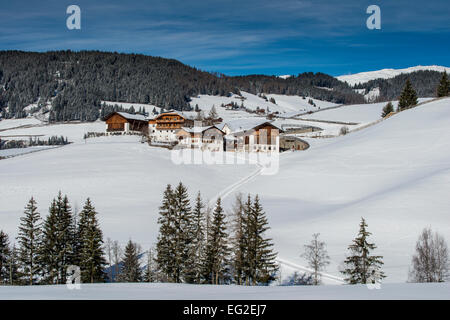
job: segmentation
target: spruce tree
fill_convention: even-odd
[[[50,284],[60,283],[57,275],[59,266],[58,263],[58,250],[59,236],[57,227],[58,225],[58,206],[55,198],[53,200],[49,209],[49,213],[44,222],[43,227],[42,240],[42,244],[40,248],[39,257],[39,262],[43,275],[43,283]]]
[[[437,96],[440,97],[445,97],[450,95],[450,80],[449,80],[446,72],[444,72],[437,89]]]
[[[21,285],[24,283],[21,281],[22,275],[19,269],[20,269],[18,254],[19,254],[17,249],[16,249],[15,245],[13,245],[10,251],[10,255],[8,261],[8,284],[11,285]]]
[[[39,272],[39,266],[38,259],[39,251],[42,239],[41,238],[41,231],[42,223],[41,218],[36,206],[36,202],[32,196],[25,208],[24,215],[21,219],[18,236],[19,248],[19,260],[23,274],[26,278],[24,281],[30,285],[34,283]]]
[[[159,209],[158,225],[160,225],[157,244],[156,246],[157,252],[157,263],[159,269],[165,277],[167,281],[172,282],[175,280],[173,276],[175,268],[175,265],[172,253],[174,252],[174,237],[175,233],[174,222],[175,216],[173,204],[173,191],[171,185],[168,184],[164,193],[162,203]]]
[[[75,219],[67,195],[61,198],[61,192],[58,197],[59,206],[60,206],[59,226],[60,244],[59,243],[60,251],[60,261],[59,263],[60,267],[60,271],[62,282],[65,283],[67,276],[67,269],[70,265],[74,265],[77,260],[75,256],[76,244],[76,234],[77,230],[74,224]]]
[[[392,102],[390,102],[383,108],[381,117],[384,118],[391,113],[394,112],[394,108]]]
[[[97,219],[97,213],[89,198],[86,201],[82,211],[81,210],[78,229],[78,233],[81,241],[80,254],[80,265],[82,281],[86,283],[102,282],[105,280],[104,267],[106,263],[102,246],[103,242],[103,235]]]
[[[0,285],[2,285],[9,282],[9,261],[11,253],[9,245],[9,240],[8,235],[1,230],[0,231]]]
[[[361,218],[360,229],[357,237],[354,239],[352,244],[348,248],[350,254],[344,262],[345,268],[341,272],[346,276],[345,281],[350,284],[361,284],[374,283],[385,277],[384,273],[381,270],[381,266],[383,265],[382,256],[376,256],[370,255],[370,252],[376,248],[375,244],[369,243],[367,239],[371,234],[371,233],[367,231],[367,225],[363,217]]]
[[[41,258],[44,265],[44,272],[48,283],[66,283],[67,269],[74,261],[74,253],[73,242],[76,230],[74,231],[72,211],[67,196],[63,196],[59,191],[57,198],[53,200],[47,217],[44,223],[43,232],[43,240]]]
[[[266,284],[275,279],[275,275],[278,269],[275,259],[276,259],[277,253],[273,251],[272,239],[265,237],[266,231],[270,229],[268,225],[268,221],[259,200],[259,196],[256,194],[253,204],[250,216],[248,218],[249,222],[248,223],[250,237],[249,242],[250,253],[248,257],[250,263],[251,275],[251,281],[253,285],[258,284]]]
[[[204,265],[206,269],[204,273],[208,275],[207,281],[208,283],[217,284],[225,283],[228,279],[228,270],[229,272],[228,259],[229,252],[228,243],[228,235],[226,231],[226,218],[221,203],[221,198],[218,198],[216,204],[211,221],[211,225],[208,231],[208,240],[205,257],[205,263]]]
[[[138,282],[142,281],[142,272],[140,263],[139,258],[140,252],[137,244],[129,240],[125,248],[122,266],[119,276],[119,282]]]
[[[244,213],[244,205],[241,194],[236,195],[235,203],[233,206],[233,236],[232,240],[233,248],[233,273],[235,282],[240,285],[244,283],[245,279],[246,246],[246,241],[245,232],[244,228],[246,224]]]
[[[190,252],[188,256],[188,261],[186,265],[186,269],[185,273],[186,277],[186,282],[191,283],[201,283],[202,279],[202,264],[205,248],[205,218],[204,205],[202,201],[200,191],[196,198],[194,208],[192,212],[191,225],[191,231],[192,242],[190,245]]]
[[[256,257],[254,242],[252,239],[254,238],[252,231],[252,200],[250,194],[247,197],[247,201],[244,203],[243,208],[242,229],[243,235],[241,240],[242,250],[242,269],[244,280],[246,285],[251,285],[251,282],[255,275],[254,269],[255,271],[254,258],[252,261],[251,257]]]
[[[191,267],[193,266],[189,264],[189,258],[194,240],[192,230],[192,213],[190,205],[190,202],[186,187],[180,182],[174,191],[173,196],[173,204],[175,216],[174,223],[174,229],[175,233],[174,242],[174,250],[172,254],[174,257],[174,279],[177,284],[185,280],[192,279]]]
[[[399,99],[398,109],[401,111],[414,106],[418,103],[416,91],[413,88],[409,79],[408,79],[403,90]]]

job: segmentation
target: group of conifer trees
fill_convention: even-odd
[[[444,72],[437,89],[437,96],[439,97],[443,97],[450,96],[450,80],[449,80],[446,72]]]
[[[103,236],[97,218],[97,213],[90,199],[86,200],[84,207],[80,213],[74,212],[69,203],[68,196],[63,196],[60,191],[58,196],[52,200],[47,217],[42,219],[35,200],[31,198],[25,207],[24,214],[20,219],[19,231],[17,238],[17,244],[10,245],[8,237],[5,233],[0,232],[0,284],[21,285],[46,284],[59,284],[66,283],[68,276],[67,271],[70,266],[75,265],[80,267],[81,275],[81,281],[85,283],[104,281],[104,269],[105,263],[103,248]]]
[[[163,281],[181,283],[229,284],[233,283],[251,285],[267,284],[274,279],[278,268],[275,262],[276,254],[273,250],[271,240],[265,237],[265,232],[269,229],[267,219],[262,207],[258,195],[253,198],[249,195],[246,201],[242,201],[242,196],[237,196],[235,205],[233,209],[233,219],[228,220],[219,197],[212,209],[205,207],[199,192],[195,199],[192,208],[190,201],[187,188],[180,182],[176,188],[167,185],[160,208],[158,223],[160,227],[156,248],[156,260]]]
[[[399,103],[397,111],[402,111],[409,108],[416,106],[418,103],[417,93],[414,89],[409,79],[408,79],[402,92],[399,98]],[[436,89],[436,97],[446,97],[450,95],[450,82],[446,72],[444,72],[440,81]],[[383,111],[382,117],[384,117],[388,114],[393,111],[392,105],[390,101]]]
[[[187,188],[180,182],[175,189],[169,183],[164,192],[158,222],[160,228],[156,246],[147,251],[146,267],[141,266],[142,248],[130,239],[123,253],[117,241],[107,240],[104,247],[96,211],[90,199],[87,199],[81,212],[72,209],[67,196],[62,196],[61,192],[52,200],[47,217],[42,219],[33,197],[29,200],[20,221],[17,244],[11,245],[7,234],[0,230],[0,285],[64,284],[69,278],[70,266],[79,266],[81,273],[81,283],[106,282],[163,282],[205,284],[265,285],[279,277],[272,241],[264,235],[269,228],[267,219],[257,194],[253,199],[249,194],[246,199],[237,193],[231,214],[227,215],[223,209],[220,196],[212,209],[205,205],[199,192],[191,205]],[[370,234],[366,221],[362,217],[357,235],[348,248],[349,252],[340,270],[348,284],[363,284],[378,283],[386,276],[381,269],[383,265],[382,256],[371,254],[376,245],[369,241]],[[449,256],[446,242],[443,237],[425,228],[417,243],[410,278],[412,282],[440,282],[448,279],[450,272]],[[329,261],[325,243],[319,240],[319,234],[314,234],[313,239],[306,247],[303,255],[313,273],[299,278],[297,272],[290,281],[291,285],[308,284],[321,284],[320,277]]]
[[[112,242],[109,238],[104,246],[102,233],[97,218],[97,213],[90,199],[87,199],[81,212],[73,211],[67,197],[60,193],[51,203],[47,217],[42,219],[35,200],[31,197],[20,220],[19,230],[16,243],[12,245],[6,233],[0,230],[0,285],[65,284],[71,277],[67,270],[72,266],[79,266],[81,273],[81,283],[89,283],[109,281],[118,282],[160,282],[220,284],[240,284],[255,285],[266,284],[275,279],[278,268],[275,262],[276,254],[270,239],[265,237],[265,232],[269,229],[267,219],[257,195],[253,198],[249,195],[245,202],[239,194],[233,209],[233,219],[228,220],[219,197],[213,210],[205,207],[199,191],[192,208],[186,187],[181,183],[174,190],[169,184],[164,193],[158,221],[160,228],[156,246],[147,252],[147,265],[143,267],[140,260],[143,254],[140,245],[129,240],[123,252],[117,241]]]

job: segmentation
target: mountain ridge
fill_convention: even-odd
[[[445,72],[450,73],[450,68],[442,66],[435,65],[425,66],[417,65],[419,66],[408,67],[410,68],[397,69],[387,68],[378,70],[362,72],[348,75],[343,75],[335,77],[341,81],[346,82],[352,86],[359,84],[363,84],[368,82],[372,80],[383,79],[390,79],[402,74],[406,74],[415,72],[420,71],[428,71]]]

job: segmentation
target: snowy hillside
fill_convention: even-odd
[[[182,180],[193,196],[200,190],[205,199],[211,199],[222,190],[257,170],[253,165],[176,165],[171,160],[171,154],[166,149],[150,147],[140,143],[137,136],[118,136],[88,139],[86,143],[80,141],[63,147],[25,155],[0,161],[0,224],[2,229],[14,238],[17,233],[17,228],[24,206],[31,196],[35,197],[39,210],[43,216],[47,215],[51,199],[56,196],[59,190],[68,195],[73,206],[82,207],[86,198],[91,197],[96,208],[100,213],[99,217],[105,236],[124,243],[131,237],[147,249],[156,241],[158,210],[164,189],[168,183],[177,184]],[[82,129],[78,134],[82,136]]]
[[[52,136],[62,136],[67,137],[70,142],[83,142],[84,133],[91,132],[104,132],[105,128],[105,123],[101,121],[94,121],[96,122],[72,123],[62,123],[46,125],[40,125],[40,122],[36,123],[39,125],[32,125],[21,128],[11,129],[6,131],[0,132],[0,136],[15,135],[15,136],[28,135],[41,136],[40,139],[45,139]],[[15,120],[5,120],[5,126],[11,127],[15,124],[9,124],[10,121],[17,121]],[[31,124],[38,120],[29,119]],[[19,141],[20,137],[15,139]],[[23,138],[28,140],[28,137]],[[28,121],[24,122],[28,124]],[[18,119],[21,120],[26,120],[24,119]]]
[[[149,104],[135,103],[116,102],[114,101],[101,101],[101,103],[106,105],[109,106],[114,106],[116,105],[123,108],[124,110],[128,110],[132,108],[133,107],[136,112],[137,112],[140,108],[145,109],[150,115],[154,108],[158,113],[162,109],[154,105]]]
[[[413,109],[405,111],[367,129],[341,137],[324,141],[305,152],[286,153],[281,155],[279,174],[271,176],[259,176],[241,187],[238,191],[260,195],[272,226],[271,232],[281,259],[285,259],[301,265],[306,263],[299,257],[303,245],[309,241],[312,233],[320,232],[322,237],[327,243],[332,263],[327,269],[329,273],[339,276],[338,267],[345,257],[347,247],[358,230],[358,223],[362,216],[366,219],[378,248],[377,252],[384,256],[384,269],[388,277],[384,282],[400,282],[406,279],[416,239],[423,228],[429,225],[450,240],[449,208],[448,195],[450,191],[450,142],[448,138],[450,125],[450,98],[428,103]]]
[[[201,95],[197,97],[193,97],[190,103],[191,107],[198,105],[201,110],[208,112],[212,107],[214,105],[219,115],[225,119],[230,118],[229,116],[233,111],[222,108],[219,106],[229,104],[234,102],[239,106],[243,105],[246,108],[252,110],[256,110],[258,107],[267,111],[267,108],[270,112],[289,113],[293,112],[304,113],[310,111],[314,111],[330,107],[336,106],[338,105],[332,103],[315,99],[311,99],[316,106],[314,106],[308,103],[310,98],[306,97],[305,99],[299,96],[292,96],[272,94],[265,94],[269,101],[266,101],[264,98],[248,93],[242,91],[242,96],[234,95],[230,97],[219,96]],[[270,102],[271,98],[275,99],[275,103]]]
[[[450,73],[450,68],[446,67],[433,65],[434,66],[418,66],[402,69],[384,69],[376,71],[364,72],[348,75],[343,75],[336,77],[338,79],[347,83],[352,86],[359,83],[365,83],[371,80],[378,79],[387,79],[392,78],[403,73],[411,73],[417,71],[426,70],[442,72],[447,71],[445,72]]]
[[[4,120],[0,121],[0,131],[17,127],[21,126],[25,126],[38,125],[42,122],[34,118],[23,118],[21,119],[12,119]]]
[[[381,103],[366,104],[354,105],[349,105],[343,106],[339,108],[321,111],[319,112],[302,116],[301,118],[308,119],[317,119],[331,121],[354,122],[362,124],[366,124],[377,120],[381,118],[382,110],[386,105],[386,101]],[[431,100],[431,98],[418,98],[419,103]],[[392,101],[395,111],[398,105],[398,101]]]
[[[36,198],[41,215],[46,215],[50,201],[60,190],[68,195],[74,207],[81,208],[86,197],[91,197],[100,214],[100,220],[105,236],[124,243],[131,237],[146,249],[155,242],[158,228],[157,219],[162,193],[167,183],[184,182],[192,195],[201,189],[205,199],[212,199],[219,194],[225,196],[224,205],[228,211],[235,192],[260,194],[272,228],[269,235],[273,238],[280,260],[284,261],[283,270],[301,270],[305,263],[300,257],[303,245],[309,241],[312,233],[319,232],[327,243],[332,262],[327,271],[331,276],[340,277],[338,266],[345,259],[346,248],[357,232],[360,216],[366,218],[380,254],[384,256],[385,265],[384,269],[388,276],[385,282],[404,282],[406,278],[415,242],[422,228],[429,225],[450,240],[448,195],[450,191],[450,142],[448,138],[450,125],[450,99],[436,101],[405,111],[369,128],[340,137],[329,139],[308,139],[312,146],[307,151],[281,154],[279,173],[269,176],[259,175],[259,169],[253,165],[177,165],[172,162],[169,150],[149,147],[139,142],[139,137],[131,136],[106,137],[83,140],[83,133],[90,131],[104,131],[104,122],[60,124],[5,130],[0,135],[21,134],[66,135],[73,144],[0,161],[0,225],[14,239],[24,204],[32,195]],[[382,104],[340,107],[302,116],[305,120],[285,119],[285,123],[299,121],[312,125],[311,119],[368,123],[380,118]],[[343,125],[314,123],[318,126],[337,130]],[[11,120],[5,120],[2,125],[9,128]]]
[[[70,290],[64,285],[55,286],[7,287],[0,290],[0,300],[26,299],[25,300],[41,299],[64,300],[68,299],[111,300],[119,299],[132,300],[242,300],[344,300],[351,299],[355,300],[406,299],[423,299],[437,300],[450,299],[450,285],[446,283],[416,284],[405,283],[401,284],[390,284],[382,285],[380,289],[368,289],[365,285],[343,286],[297,286],[293,287],[277,286],[226,286],[146,283],[117,283],[113,284],[82,284],[80,290]]]

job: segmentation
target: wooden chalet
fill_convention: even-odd
[[[226,134],[225,138],[226,142],[226,150],[229,151],[264,152],[275,151],[279,151],[279,135],[283,130],[272,123],[264,119],[236,119],[236,120],[228,122],[224,125],[222,129]]]
[[[153,119],[149,123],[152,141],[165,142],[176,142],[176,132],[183,127],[193,127],[195,121],[184,114],[180,112],[172,111],[168,111],[160,114]]]
[[[148,131],[148,121],[145,116],[136,114],[132,114],[124,112],[113,112],[104,118],[106,125],[106,133],[110,134],[117,133],[127,134],[128,133],[142,133],[146,134]]]
[[[156,125],[156,130],[175,130],[180,129],[183,127],[193,127],[193,120],[187,117],[181,113],[174,111],[170,111],[168,112],[162,113],[154,118]]]

